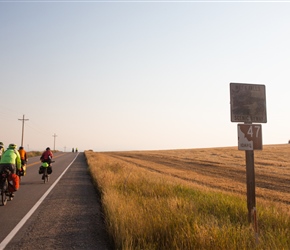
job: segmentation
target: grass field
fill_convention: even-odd
[[[196,149],[145,151],[105,152],[101,153],[85,151],[90,171],[101,194],[108,230],[115,243],[117,249],[290,249],[290,193],[290,163],[288,159],[290,152],[290,145],[265,145],[262,151],[255,151],[255,168],[258,233],[254,230],[253,225],[248,223],[247,214],[245,151],[239,151],[236,147]]]

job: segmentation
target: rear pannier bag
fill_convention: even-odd
[[[47,173],[50,174],[52,173],[52,167],[50,166],[48,167],[47,168]]]
[[[44,170],[44,169],[41,165],[39,168],[39,174],[43,174]]]

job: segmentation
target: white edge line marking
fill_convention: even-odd
[[[76,159],[79,153],[78,153],[72,161],[58,178],[44,194],[36,203],[30,210],[22,219],[14,228],[6,237],[0,244],[0,249],[3,250],[16,234],[31,216],[52,190],[61,178],[66,172]]]

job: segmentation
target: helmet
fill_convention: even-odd
[[[3,146],[4,145],[3,142],[0,142],[0,146]]]
[[[19,149],[20,151],[20,149],[24,149],[23,146],[20,146]]]
[[[17,145],[12,143],[10,145],[9,143],[9,148],[14,149],[18,148],[17,147]]]
[[[50,147],[47,147],[46,150],[50,150]]]

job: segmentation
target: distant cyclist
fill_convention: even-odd
[[[53,153],[51,151],[49,147],[46,148],[46,149],[42,154],[40,158],[41,162],[48,162],[46,163],[50,164],[53,157]]]
[[[27,155],[26,151],[25,151],[23,146],[20,146],[18,151],[20,155],[21,159],[21,161],[22,165],[26,165],[27,161],[28,161],[27,156]]]
[[[11,197],[14,197],[14,192],[18,190],[19,188],[19,177],[16,173],[16,170],[21,170],[21,159],[19,153],[16,148],[18,148],[17,147],[14,143],[10,144],[8,148],[2,155],[0,163],[0,171],[1,173],[4,168],[8,168],[11,173],[8,178],[9,182],[9,190],[11,193]]]
[[[18,151],[20,155],[22,167],[21,172],[20,171],[21,176],[26,174],[26,165],[28,160],[26,151],[25,151],[23,146],[20,146]]]

